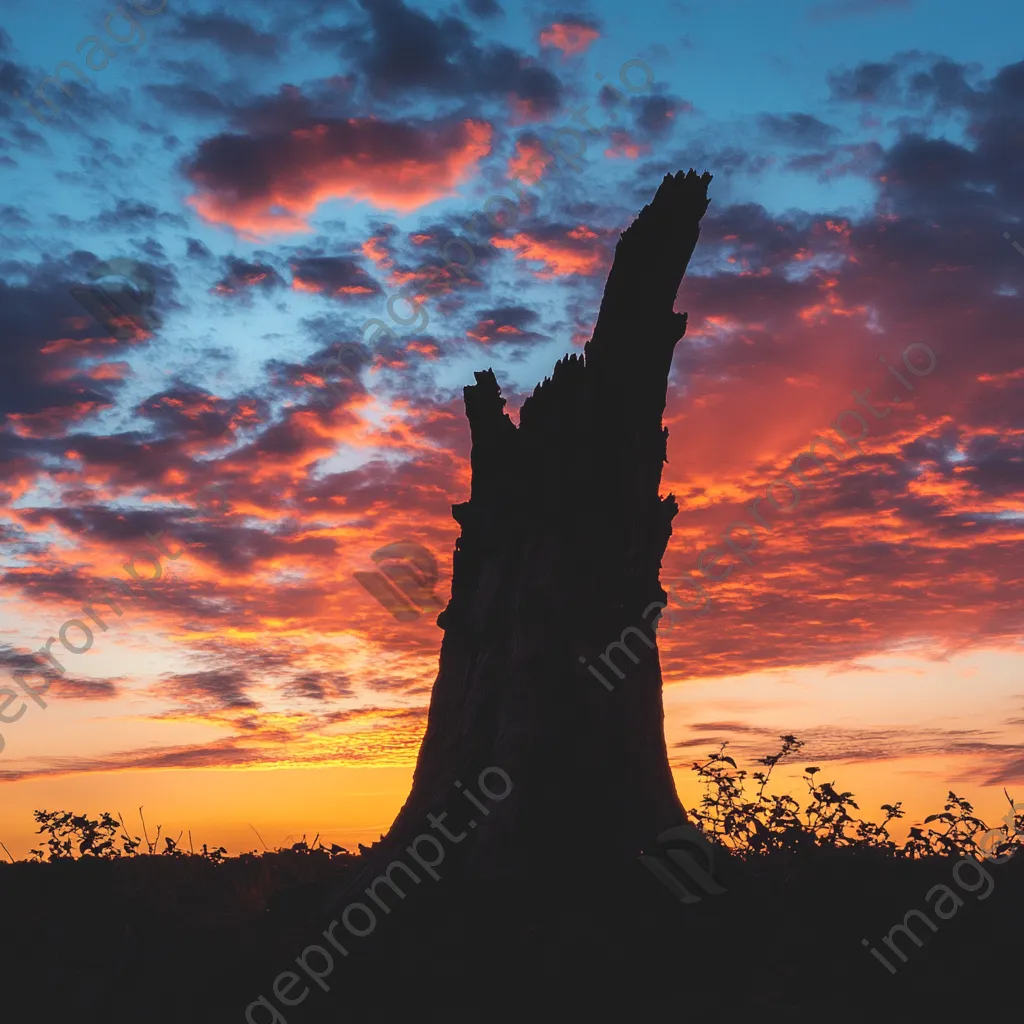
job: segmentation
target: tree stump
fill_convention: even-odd
[[[444,633],[428,719],[410,793],[387,836],[374,849],[371,874],[386,860],[400,857],[417,834],[433,834],[427,815],[446,813],[445,827],[466,833],[456,844],[446,840],[445,876],[488,879],[532,876],[571,856],[576,869],[598,871],[630,862],[663,830],[686,821],[667,761],[656,623],[666,598],[658,573],[678,507],[673,496],[658,496],[668,431],[661,425],[673,349],[686,330],[686,315],[673,312],[674,300],[699,235],[711,175],[690,170],[665,177],[652,201],[619,238],[593,335],[581,355],[565,356],[522,406],[518,428],[509,420],[493,371],[478,372],[463,394],[472,437],[470,499],[452,508],[461,530],[454,552],[451,600],[437,620]],[[501,801],[489,799],[483,790],[506,790],[498,773],[479,774],[492,766],[505,772],[513,787]],[[483,815],[466,797],[467,788],[490,812]]]

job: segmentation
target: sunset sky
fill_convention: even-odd
[[[32,809],[117,813],[235,851],[316,835],[349,846],[384,833],[408,791],[442,639],[432,613],[400,622],[353,579],[383,544],[413,540],[435,554],[445,601],[457,528],[450,506],[469,497],[469,438],[460,389],[491,366],[513,414],[558,358],[589,339],[616,239],[670,171],[711,171],[711,206],[675,307],[691,316],[673,363],[665,421],[670,431],[663,485],[680,503],[661,578],[673,599],[660,636],[669,750],[685,805],[700,797],[688,765],[727,741],[741,766],[776,749],[782,732],[807,742],[797,762],[776,771],[781,788],[803,795],[799,769],[815,764],[877,821],[879,804],[903,799],[910,823],[939,810],[951,787],[997,824],[1008,792],[1024,806],[1024,411],[1024,256],[1003,235],[1024,244],[1024,76],[1020,3],[893,0],[553,5],[485,0],[407,5],[400,0],[257,0],[227,7],[173,0],[123,0],[130,22],[109,4],[6,0],[0,18],[0,476],[2,492],[1,688],[39,663],[32,655],[135,557],[145,580],[147,535],[162,532],[161,576],[117,617],[104,605],[87,652],[50,645],[64,672],[37,701],[0,695],[0,839],[20,858],[34,845]],[[68,292],[112,259],[151,267],[154,295],[147,325],[111,333]],[[765,489],[819,433],[842,451],[785,512],[764,503]],[[696,559],[738,517],[756,526],[757,547],[719,583],[700,577]],[[358,383],[320,371],[335,341],[361,346]],[[829,428],[845,409],[859,410],[870,428],[856,451]],[[919,368],[927,345],[936,367],[917,377],[903,363],[908,345]],[[705,613],[685,579],[698,577],[713,601]],[[61,64],[69,93],[39,84]],[[757,496],[770,533],[748,508]]]

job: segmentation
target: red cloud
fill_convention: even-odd
[[[534,272],[538,278],[547,278],[577,274],[587,276],[597,273],[607,264],[609,254],[596,233],[581,225],[561,235],[544,239],[526,232],[519,232],[509,239],[494,237],[491,242],[496,248],[514,250],[518,259],[536,261],[546,264],[544,270]]]
[[[513,325],[505,324],[497,326],[494,319],[481,320],[474,328],[467,330],[467,336],[482,343],[493,341],[497,335],[524,336],[525,332]]]
[[[540,45],[545,46],[552,46],[558,48],[566,56],[584,51],[595,40],[601,36],[599,32],[591,26],[576,22],[568,21],[559,23],[555,23],[540,33]]]
[[[372,263],[382,270],[388,270],[392,268],[394,263],[390,256],[388,249],[388,238],[384,235],[372,236],[362,244],[361,251]]]
[[[609,158],[622,157],[629,159],[636,159],[640,156],[649,153],[651,149],[650,145],[632,141],[626,132],[611,132],[611,145],[604,151],[604,155]]]
[[[293,290],[308,293],[316,293],[334,297],[353,296],[367,296],[380,293],[380,286],[354,261],[346,257],[303,257],[291,264]]]
[[[405,347],[406,352],[415,352],[432,361],[438,359],[440,355],[440,350],[437,345],[429,342],[415,341],[410,341]]]
[[[479,160],[489,153],[493,127],[488,123],[470,119],[442,126],[422,127],[370,118],[353,118],[343,121],[329,121],[269,136],[220,135],[203,143],[188,173],[198,192],[187,200],[206,221],[234,227],[251,238],[274,232],[309,231],[306,219],[322,202],[339,197],[365,201],[378,208],[406,213],[451,194],[454,187],[469,177]]]
[[[548,116],[551,110],[542,102],[509,94],[507,98],[509,103],[510,113],[509,124],[516,125],[544,121]]]
[[[527,140],[517,141],[514,155],[509,158],[506,175],[508,179],[524,178],[524,183],[535,184],[554,159],[554,155],[543,147],[539,141]]]

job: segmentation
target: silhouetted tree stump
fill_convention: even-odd
[[[449,811],[445,824],[452,833],[467,830],[457,845],[446,840],[445,875],[484,878],[532,875],[568,858],[586,870],[630,862],[661,830],[686,821],[669,768],[663,728],[662,683],[654,626],[666,599],[658,573],[678,507],[673,496],[658,496],[668,430],[661,425],[673,349],[685,331],[686,315],[672,312],[676,293],[697,241],[711,174],[666,175],[653,200],[619,239],[593,336],[581,355],[565,356],[522,407],[519,428],[510,421],[492,370],[475,373],[477,383],[463,389],[472,438],[470,501],[452,507],[462,531],[455,547],[451,601],[437,619],[445,633],[423,741],[410,794],[383,843],[375,851],[382,859],[399,856],[418,833],[432,834],[426,815]],[[487,798],[477,780],[481,770],[494,766],[508,774],[514,788],[501,803]],[[455,786],[456,779],[492,811],[484,817]],[[506,787],[493,772],[483,783],[500,794]],[[613,690],[589,670],[594,665]]]

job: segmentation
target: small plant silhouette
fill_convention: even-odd
[[[37,833],[50,835],[46,843],[50,861],[74,858],[76,848],[78,856],[112,859],[122,856],[122,852],[114,844],[122,824],[108,813],[103,813],[97,821],[85,815],[77,815],[72,812],[35,810],[34,817],[39,826]],[[31,853],[41,860],[45,854],[40,850],[32,850]]]
[[[230,858],[224,846],[210,847],[204,843],[198,853],[193,849],[189,832],[189,851],[180,848],[181,832],[176,840],[163,836],[164,846],[160,850],[161,826],[157,826],[155,838],[151,840],[140,806],[139,811],[144,838],[130,836],[123,824],[123,817],[104,812],[96,819],[66,811],[35,810],[34,817],[39,826],[36,833],[49,835],[44,849],[34,849],[29,852],[39,861],[55,861],[85,858],[111,859],[139,856],[141,847],[147,855],[177,858],[192,857],[220,865]],[[272,851],[264,844],[267,854],[291,854],[303,856],[352,857],[347,849],[336,844],[323,845],[318,832],[311,844],[306,843],[306,833],[299,842]]]
[[[157,855],[162,827],[158,825],[155,839],[150,841],[141,806],[139,812],[145,840],[129,835],[123,823],[123,816],[104,812],[96,819],[66,811],[35,810],[34,817],[39,826],[36,833],[49,835],[46,844],[46,852],[35,848],[29,852],[37,859],[53,861],[81,858],[113,859],[138,856],[140,847],[144,845],[149,855]],[[228,851],[223,847],[211,849],[204,843],[199,854],[192,852],[188,855],[218,863],[224,859]],[[187,856],[179,847],[182,832],[176,840],[166,837],[160,855],[174,857]]]

